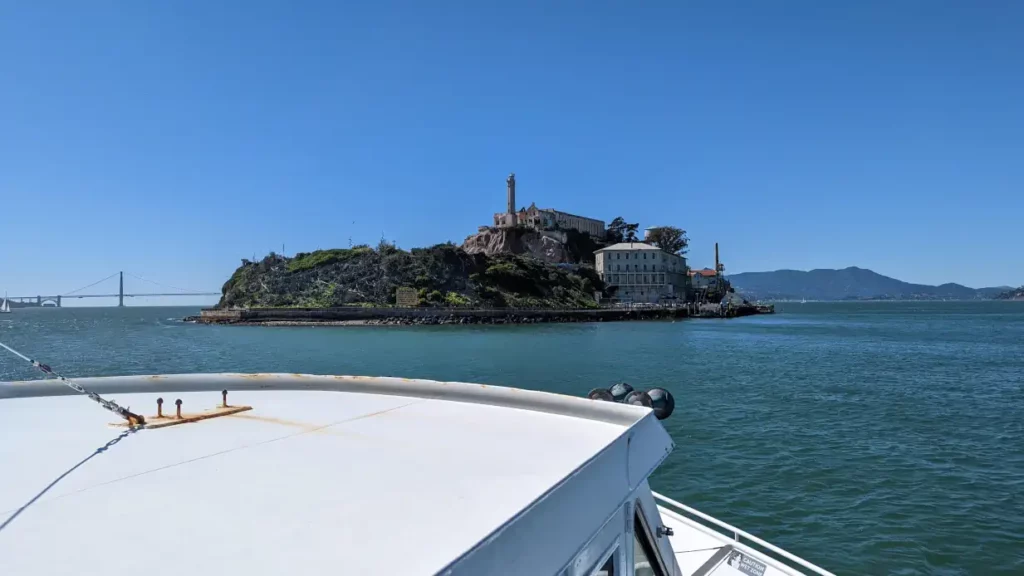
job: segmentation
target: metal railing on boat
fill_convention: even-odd
[[[783,560],[801,567],[822,576],[837,576],[831,572],[782,549],[749,533],[729,524],[656,492],[653,493],[654,498],[670,506],[674,512],[699,518],[711,524],[711,527],[726,535],[731,535],[735,541],[751,546],[752,544],[763,551],[769,551],[779,556]]]

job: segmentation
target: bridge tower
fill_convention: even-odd
[[[62,296],[58,295],[56,297],[56,304],[59,309],[61,306],[61,297]]]
[[[124,307],[124,299],[123,301],[124,296],[123,285],[123,270],[119,274],[120,281],[119,282],[119,302],[118,307]]]

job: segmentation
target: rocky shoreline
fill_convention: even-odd
[[[447,310],[439,311],[423,309],[333,309],[282,309],[204,310],[200,316],[185,317],[184,322],[207,324],[265,326],[392,326],[415,325],[464,325],[479,324],[492,325],[657,320],[684,318],[690,315],[686,308],[653,309],[522,310],[514,311],[488,310]]]
[[[510,315],[502,318],[481,318],[449,316],[445,317],[388,318],[350,320],[293,320],[227,321],[212,322],[203,320],[195,316],[187,317],[182,320],[188,323],[233,325],[240,326],[405,326],[428,325],[490,325],[560,323],[603,322],[603,319],[581,319],[573,317],[545,319]]]

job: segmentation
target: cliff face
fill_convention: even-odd
[[[577,264],[594,264],[594,251],[604,246],[603,242],[594,239],[587,234],[572,230],[538,231],[521,227],[519,228],[486,228],[466,239],[461,247],[468,253],[492,256],[506,254],[527,255],[547,263],[558,264],[566,263]]]
[[[405,251],[383,244],[376,249],[361,245],[350,249],[323,250],[288,258],[272,254],[258,262],[244,261],[223,287],[219,307],[327,307],[349,305],[394,305],[397,287],[411,287],[417,289],[422,305],[555,308],[595,306],[594,293],[604,288],[595,271],[589,267],[561,268],[524,256],[505,254],[470,253],[450,244]]]
[[[528,255],[545,262],[554,264],[574,262],[566,248],[564,241],[557,238],[560,236],[564,238],[564,234],[554,233],[541,233],[533,230],[520,228],[488,228],[478,233],[468,237],[461,247],[469,254],[483,254],[489,256],[505,254]]]

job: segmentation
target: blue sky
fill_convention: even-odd
[[[1,2],[0,7],[0,288],[14,293],[65,292],[122,270],[176,286],[217,290],[241,260],[285,247],[285,253],[376,242],[383,235],[405,248],[463,239],[504,207],[504,177],[516,171],[520,201],[610,220],[619,214],[644,226],[670,224],[689,230],[693,266],[709,265],[718,240],[728,272],[858,265],[909,281],[977,285],[1024,284],[1019,218],[1024,210],[1024,2],[896,2],[251,2]]]

